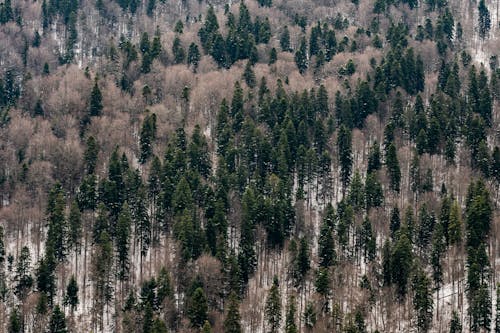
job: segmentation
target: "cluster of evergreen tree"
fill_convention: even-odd
[[[200,29],[198,33],[204,52],[211,55],[218,65],[223,68],[228,68],[236,61],[242,59],[249,59],[253,64],[259,60],[256,45],[262,43],[267,44],[271,36],[271,27],[268,18],[262,19],[258,16],[253,22],[246,5],[242,2],[240,5],[238,19],[229,11],[226,13],[228,33],[226,37],[222,36],[219,30],[219,24],[213,7],[209,7],[206,16],[204,24]]]

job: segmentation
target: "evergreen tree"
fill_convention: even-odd
[[[287,305],[285,320],[285,333],[299,333],[296,323],[296,318],[295,320],[296,312],[295,296],[290,296],[288,300]]]
[[[287,52],[291,51],[290,44],[290,34],[287,26],[285,25],[281,34],[280,39],[280,46],[283,52]]]
[[[391,268],[392,275],[391,280],[396,284],[398,296],[401,301],[406,296],[409,278],[411,274],[412,263],[413,261],[413,256],[411,243],[405,233],[401,233],[398,238],[392,249]]]
[[[84,153],[85,171],[86,169],[87,174],[93,174],[95,171],[96,166],[99,152],[100,148],[98,143],[96,139],[92,136],[89,136],[86,142],[86,149]]]
[[[8,333],[20,333],[24,331],[24,324],[21,316],[17,308],[14,308],[10,313],[8,329]]]
[[[140,135],[140,146],[141,150],[140,161],[141,163],[145,163],[153,153],[153,149],[152,145],[156,137],[156,128],[157,130],[156,121],[156,114],[147,115],[144,120]]]
[[[78,294],[79,289],[78,286],[76,279],[74,275],[72,275],[66,289],[66,294],[64,298],[64,305],[66,305],[70,307],[71,311],[75,311],[76,308],[79,303]]]
[[[305,308],[304,313],[304,325],[308,331],[312,331],[316,323],[317,318],[316,317],[316,312],[312,303],[308,302]]]
[[[48,224],[47,241],[47,252],[52,252],[57,260],[62,261],[65,257],[67,253],[67,244],[68,228],[66,219],[64,215],[65,204],[63,195],[63,191],[60,184],[58,183],[50,190],[47,207]]]
[[[353,161],[352,152],[352,143],[351,132],[346,126],[342,125],[341,126],[338,132],[337,141],[337,145],[339,157],[340,169],[341,167],[340,174],[344,192],[345,192],[350,181],[351,174]]]
[[[224,322],[224,333],[241,333],[242,331],[240,322],[239,305],[238,298],[234,292],[229,295],[229,299],[228,308]]]
[[[182,46],[180,38],[177,35],[174,39],[172,47],[172,51],[174,58],[174,63],[177,64],[183,63],[186,57],[186,55],[184,47]]]
[[[65,333],[67,332],[66,321],[64,313],[60,308],[59,305],[56,305],[52,313],[51,319],[49,324],[48,333]]]
[[[318,249],[319,263],[320,267],[329,267],[333,265],[335,261],[335,247],[333,235],[333,230],[335,217],[335,213],[330,203],[326,208],[325,213],[320,230],[320,234],[318,240]]]
[[[198,47],[198,45],[194,43],[191,43],[188,49],[187,61],[188,65],[192,66],[194,71],[196,72],[201,56]]]
[[[131,215],[129,207],[127,203],[125,203],[122,208],[121,212],[118,218],[116,230],[116,245],[118,254],[117,258],[118,272],[118,277],[122,282],[128,278],[129,270],[129,252],[130,240],[129,242],[131,227]]]
[[[281,299],[278,279],[275,275],[272,286],[267,297],[265,307],[265,317],[269,325],[269,333],[277,333],[280,326],[282,313],[281,312]]]
[[[386,164],[389,175],[390,181],[390,187],[392,191],[399,192],[400,190],[401,173],[395,145],[392,142],[387,149]]]
[[[256,81],[255,74],[252,68],[252,65],[250,61],[248,61],[246,65],[244,70],[243,77],[248,87],[253,88],[256,86]]]
[[[33,278],[31,275],[31,257],[29,247],[23,246],[17,260],[16,270],[14,278],[15,284],[14,288],[14,292],[21,301],[24,301],[28,295],[33,285]]]
[[[71,205],[69,214],[68,219],[68,225],[69,229],[68,236],[68,246],[78,252],[79,250],[82,234],[82,227],[81,214],[77,202],[73,201]]]
[[[189,299],[187,305],[187,315],[190,320],[193,327],[202,327],[207,319],[208,317],[207,313],[208,309],[207,299],[205,293],[202,288],[198,287],[192,294]]]
[[[461,320],[459,317],[458,313],[454,310],[452,313],[452,317],[450,321],[450,328],[449,333],[462,333],[462,325]]]
[[[490,13],[486,5],[484,0],[480,0],[478,7],[479,15],[478,19],[479,21],[479,34],[482,39],[484,39],[488,34],[491,27],[491,20]]]
[[[369,153],[368,157],[368,161],[367,174],[371,173],[371,172],[380,170],[381,166],[381,154],[379,145],[377,141],[375,141],[371,147]]]
[[[433,300],[430,282],[428,278],[422,270],[418,269],[413,281],[413,289],[415,294],[413,299],[413,303],[415,310],[417,313],[417,326],[419,332],[427,332],[432,325],[433,307]]]
[[[103,108],[102,99],[102,94],[98,84],[97,76],[96,78],[92,89],[90,97],[89,108],[89,115],[92,117],[100,116],[102,112]]]
[[[300,42],[299,47],[295,54],[295,61],[300,73],[303,74],[307,69],[309,65],[308,60],[307,53],[307,49],[305,37],[303,37]]]

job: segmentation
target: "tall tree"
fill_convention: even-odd
[[[228,307],[226,315],[224,322],[224,333],[241,333],[242,331],[241,323],[240,322],[241,320],[239,312],[239,304],[237,296],[234,292],[230,294],[229,299]]]
[[[352,154],[352,143],[351,130],[342,124],[338,132],[337,143],[338,152],[339,156],[340,169],[340,175],[343,186],[343,190],[345,194],[345,192],[349,183],[352,170],[353,159]]]
[[[281,310],[281,294],[279,288],[279,282],[277,277],[275,276],[273,280],[273,283],[268,295],[265,306],[265,317],[269,325],[269,333],[277,333],[279,329],[282,315]]]

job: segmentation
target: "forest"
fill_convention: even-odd
[[[49,0],[0,0],[0,332],[266,333],[500,332],[500,2],[489,0]]]

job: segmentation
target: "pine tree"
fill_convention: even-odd
[[[140,135],[140,147],[141,149],[140,162],[144,164],[149,158],[153,154],[153,149],[152,145],[156,137],[156,132],[157,128],[156,123],[156,114],[147,115],[144,120]]]
[[[341,126],[338,132],[337,143],[338,152],[339,156],[339,161],[341,169],[340,173],[341,179],[343,186],[343,191],[345,192],[350,181],[351,174],[353,161],[352,152],[352,141],[351,132],[346,126],[342,125]]]
[[[81,214],[77,202],[73,201],[71,205],[69,214],[68,219],[68,225],[69,229],[68,236],[68,247],[74,249],[77,253],[79,250],[82,233],[82,227]]]
[[[392,191],[399,192],[400,190],[401,173],[395,145],[392,142],[387,149],[386,164],[389,175],[390,181],[390,187]]]
[[[333,235],[333,225],[335,218],[335,213],[330,203],[326,209],[320,230],[320,234],[318,240],[318,249],[319,263],[320,267],[329,267],[333,265],[335,261],[335,247]]]
[[[103,109],[102,98],[102,94],[98,84],[98,80],[97,77],[96,77],[92,91],[91,91],[89,107],[89,115],[92,117],[96,117],[101,115]]]
[[[316,312],[314,308],[314,305],[310,302],[308,302],[305,308],[303,316],[304,316],[304,327],[305,325],[307,331],[312,332],[313,329],[316,323],[317,318],[316,317]]]
[[[68,228],[66,219],[64,215],[65,204],[64,200],[63,191],[61,186],[58,182],[51,190],[49,194],[47,209],[48,222],[47,243],[47,247],[54,255],[57,260],[62,261],[65,257],[67,253],[67,244]]]
[[[398,296],[400,300],[404,299],[407,293],[408,281],[411,273],[411,269],[413,260],[413,256],[411,243],[406,234],[402,233],[397,240],[392,249],[391,268],[392,275],[391,279],[397,286],[397,290]]]
[[[241,333],[242,331],[240,320],[241,320],[239,312],[239,305],[238,298],[234,292],[229,295],[228,308],[224,322],[224,333]]]
[[[461,320],[459,317],[458,313],[454,310],[452,313],[452,317],[450,321],[450,328],[449,333],[462,333],[462,325]]]
[[[60,308],[59,305],[56,305],[52,313],[51,319],[49,324],[48,333],[65,333],[67,332],[66,321],[64,313]]]
[[[198,287],[193,293],[190,297],[187,304],[187,315],[190,320],[193,327],[202,327],[208,318],[207,314],[208,308],[207,299],[205,293],[202,288]]]
[[[290,296],[287,302],[287,306],[285,320],[285,333],[299,333],[296,323],[296,318],[295,320],[296,312],[295,296]]]
[[[479,34],[482,39],[483,39],[488,35],[489,31],[491,28],[491,20],[490,13],[486,5],[484,0],[480,0],[478,7],[479,15],[478,19],[479,21]]]
[[[381,154],[379,145],[377,141],[375,141],[371,147],[369,153],[368,157],[368,161],[367,174],[371,173],[371,172],[380,170],[381,166]]]
[[[417,326],[419,332],[427,332],[432,325],[433,307],[433,301],[430,281],[422,270],[423,269],[418,269],[413,281],[413,289],[415,294],[413,299],[413,303],[415,310],[417,313]]]
[[[8,332],[9,333],[20,333],[24,331],[23,326],[24,328],[24,324],[21,316],[17,308],[14,308],[11,312],[9,319]]]
[[[96,166],[99,152],[100,148],[98,143],[96,139],[92,136],[89,136],[86,142],[86,149],[84,153],[84,157],[85,169],[88,175],[89,174],[93,174],[95,171]]]
[[[66,305],[70,307],[71,311],[75,311],[79,303],[78,294],[79,289],[78,286],[77,281],[74,275],[72,275],[66,289],[66,294],[64,298],[64,305]]]
[[[177,64],[183,63],[186,57],[186,55],[184,47],[182,46],[180,38],[177,35],[174,39],[172,47],[172,51],[174,58],[174,63]]]
[[[290,44],[290,34],[287,26],[284,26],[283,30],[280,37],[280,46],[283,52],[287,52],[291,51]]]
[[[96,322],[102,329],[104,322],[104,308],[111,302],[113,290],[112,279],[113,255],[113,245],[110,237],[107,231],[103,229],[100,233],[96,246],[96,251],[92,259],[92,279],[95,285],[94,296],[95,304]]]
[[[14,289],[15,294],[23,301],[25,300],[29,293],[33,285],[33,278],[30,273],[31,269],[31,257],[29,247],[23,246],[17,260],[16,270],[14,280],[16,283]]]
[[[295,260],[294,274],[295,281],[297,285],[301,286],[305,280],[307,274],[311,267],[308,242],[304,236],[300,241],[299,247],[297,252]]]
[[[116,230],[116,244],[118,255],[117,259],[118,271],[118,277],[122,282],[128,278],[129,268],[129,251],[130,241],[129,241],[131,229],[131,213],[129,207],[127,203],[125,203],[122,208],[121,212],[118,218]]]
[[[188,65],[192,66],[194,71],[195,72],[196,72],[201,56],[198,47],[198,45],[194,43],[191,43],[188,49],[187,61]]]
[[[307,53],[307,49],[305,37],[303,37],[300,42],[299,47],[295,54],[295,61],[300,73],[303,74],[307,69],[309,65],[308,60]]]
[[[281,312],[281,297],[279,287],[279,282],[277,277],[275,276],[273,280],[273,283],[266,300],[265,309],[265,317],[269,325],[269,333],[277,333],[280,326],[282,313]]]
[[[253,88],[256,86],[256,81],[255,74],[253,70],[252,65],[250,61],[249,60],[245,66],[245,67],[243,75],[243,78],[248,86],[248,87]]]

